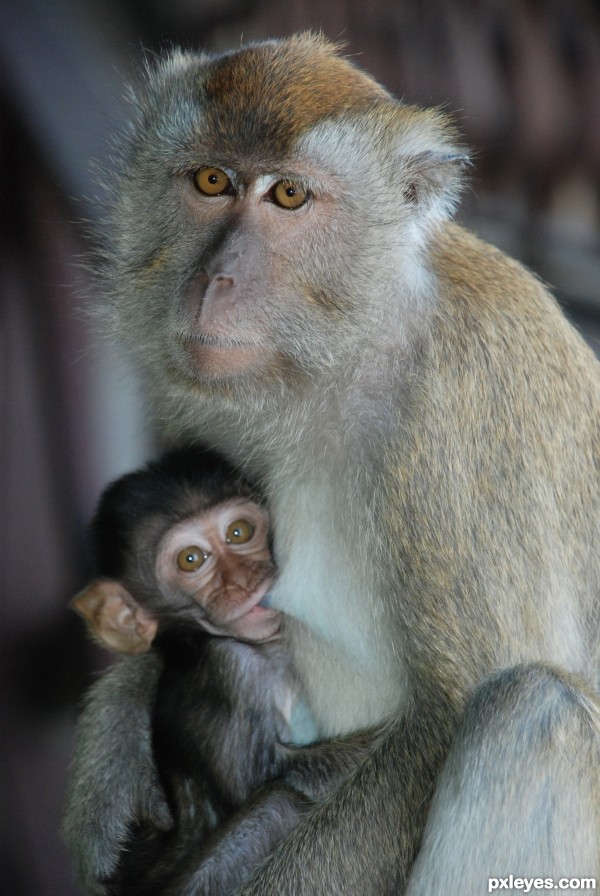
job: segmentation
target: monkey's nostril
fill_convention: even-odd
[[[214,283],[220,288],[232,288],[235,284],[235,278],[229,275],[223,274],[217,274],[214,278]]]

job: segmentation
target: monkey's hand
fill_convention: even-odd
[[[357,755],[359,762],[309,814],[235,892],[236,896],[313,896],[320,893],[329,896],[379,896],[402,892],[421,837],[436,776],[447,754],[457,723],[457,715],[440,694],[429,702],[416,700],[403,717],[396,720],[375,736],[370,747],[367,734]],[[365,753],[360,762],[360,753],[364,747]]]
[[[283,747],[281,756],[282,772],[278,779],[261,787],[239,811],[225,822],[203,843],[200,858],[193,846],[183,851],[179,842],[179,869],[166,886],[162,881],[157,896],[222,896],[241,884],[256,867],[300,824],[317,802],[321,800],[365,759],[381,736],[382,729],[378,728],[339,738],[320,742],[304,747]]]
[[[200,855],[193,847],[186,851],[186,867],[181,867],[165,886],[163,882],[156,894],[162,896],[224,896],[246,879],[250,873],[306,816],[312,805],[304,796],[280,781],[276,781],[259,789],[247,804],[214,831],[210,838],[203,843]]]
[[[280,777],[286,784],[303,795],[314,805],[321,801],[354,770],[367,758],[381,738],[385,730],[383,725],[354,733],[350,735],[317,742],[302,747],[286,746],[283,770]]]
[[[87,894],[106,894],[104,882],[114,871],[133,824],[147,822],[161,830],[172,826],[172,819],[160,785],[152,754],[150,736],[151,707],[161,666],[159,657],[151,653],[125,659],[114,666],[91,688],[78,724],[76,746],[62,829],[63,837],[71,852],[74,868]]]
[[[348,776],[370,753],[382,735],[382,728],[377,728],[340,738],[320,742],[304,747],[282,747],[280,777],[258,789],[241,809],[216,829],[202,845],[200,854],[193,844],[184,849],[181,839],[177,842],[178,858],[170,866],[179,868],[166,885],[163,877],[156,889],[143,889],[144,896],[222,896],[241,884],[248,876],[307,816],[312,808]]]

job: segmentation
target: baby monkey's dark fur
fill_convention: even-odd
[[[106,883],[109,894],[127,896],[178,893],[191,884],[198,893],[221,893],[233,886],[293,828],[311,805],[353,766],[355,759],[328,744],[304,750],[287,745],[290,738],[288,715],[298,687],[284,633],[264,643],[248,643],[207,633],[193,617],[162,618],[156,602],[159,627],[151,649],[160,656],[160,670],[151,719],[152,751],[173,824],[165,831],[146,821],[132,819],[131,835],[121,854],[117,870]],[[104,493],[92,526],[100,576],[135,583],[134,562],[153,568],[157,538],[189,513],[191,505],[200,514],[233,497],[259,501],[256,490],[215,453],[195,447],[173,452],[112,484]],[[145,543],[144,529],[150,542],[140,559],[133,555]]]

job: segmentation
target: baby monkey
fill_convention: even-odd
[[[271,551],[268,513],[257,491],[218,455],[198,447],[173,451],[147,467],[118,479],[104,492],[92,526],[99,577],[72,600],[72,607],[83,616],[94,639],[113,651],[134,655],[152,649],[163,659],[152,714],[152,751],[174,823],[167,832],[132,817],[130,839],[124,846],[116,873],[105,885],[109,894],[217,894],[234,886],[296,826],[310,806],[351,770],[364,753],[360,734],[347,742],[347,749],[332,741],[301,748],[290,746],[290,715],[298,697],[298,686],[284,632],[284,616],[267,605],[269,589],[276,573]]]
[[[175,629],[179,635],[197,630],[257,643],[279,638],[282,615],[261,605],[276,574],[270,547],[268,514],[256,491],[219,456],[201,448],[185,448],[170,453],[143,469],[123,476],[105,490],[91,528],[100,576],[72,600],[72,606],[84,617],[94,638],[103,646],[119,653],[135,654],[147,651],[158,636]]]

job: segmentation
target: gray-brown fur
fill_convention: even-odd
[[[151,120],[137,128],[134,155],[125,154],[108,241],[106,270],[117,322],[146,366],[156,409],[172,433],[201,435],[264,482],[274,524],[276,560],[281,574],[273,598],[287,614],[294,659],[321,735],[341,734],[395,716],[369,757],[236,893],[242,896],[481,894],[492,876],[600,876],[598,588],[600,365],[563,317],[546,289],[527,270],[447,221],[460,185],[464,153],[443,119],[387,99],[306,122],[292,144],[270,145],[263,165],[238,159],[224,144],[217,159],[205,157],[213,135],[204,132],[200,89],[197,109],[185,104],[181,119],[141,100]],[[263,367],[217,377],[200,349],[196,367],[182,356],[182,345],[243,338],[265,353]],[[315,184],[311,201],[299,211],[287,214],[247,192],[259,172]],[[229,165],[236,180],[231,196],[210,204],[192,194],[182,172],[194,165]],[[118,806],[76,847],[104,857],[114,850],[114,829],[128,806]],[[169,85],[174,110],[188,64],[201,81],[202,63],[170,62],[150,82],[150,94]],[[260,112],[260,81],[272,71],[270,43],[248,84],[248,104]],[[189,279],[200,269],[210,278],[193,319],[185,305]],[[83,777],[110,743],[95,743],[83,730]],[[226,304],[214,285],[218,272],[229,277]],[[89,714],[106,711],[106,696],[98,694]],[[96,877],[98,858],[84,867],[87,881]]]

